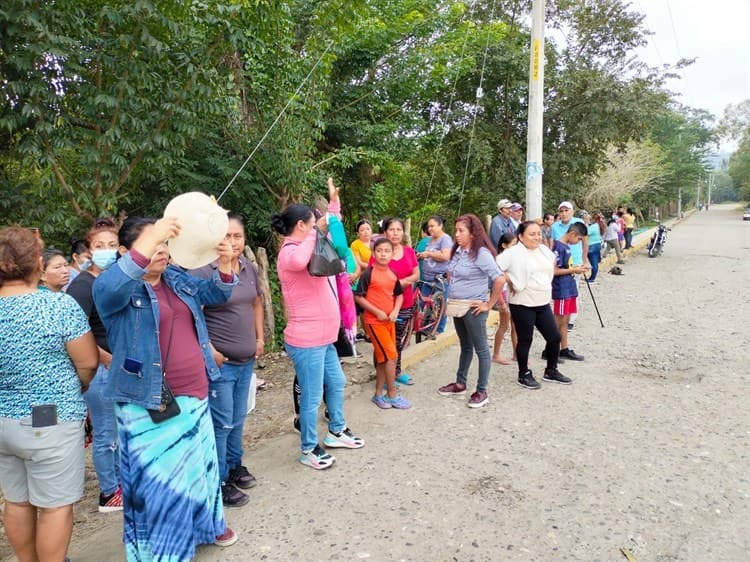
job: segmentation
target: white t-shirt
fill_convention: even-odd
[[[617,222],[613,222],[607,226],[604,237],[604,241],[611,241],[618,240],[620,230]]]
[[[533,250],[528,249],[521,243],[519,243],[497,256],[496,260],[497,264],[513,285],[514,290],[509,292],[508,303],[513,304],[534,307],[548,304],[551,300],[552,281],[554,274],[554,266],[555,256],[545,245]]]

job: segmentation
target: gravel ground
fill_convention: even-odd
[[[466,397],[440,397],[434,390],[453,379],[459,351],[449,338],[415,347],[426,358],[410,369],[417,383],[403,391],[416,405],[409,411],[380,411],[369,402],[372,384],[350,386],[347,404],[347,421],[368,442],[362,450],[333,450],[338,462],[331,470],[317,472],[297,463],[298,437],[289,431],[288,368],[268,369],[264,375],[277,385],[259,396],[259,410],[251,419],[257,435],[245,460],[260,481],[247,506],[227,511],[228,522],[240,534],[240,542],[231,548],[201,547],[197,561],[240,560],[294,561],[353,560],[469,561],[624,560],[623,548],[637,561],[750,561],[750,402],[749,335],[750,223],[743,223],[737,206],[716,206],[674,226],[663,255],[650,260],[642,250],[628,258],[623,276],[602,274],[593,289],[606,328],[600,327],[586,287],[582,286],[582,312],[569,344],[587,360],[561,364],[561,371],[574,379],[573,386],[547,385],[534,393],[516,386],[514,366],[492,365],[489,405],[476,411],[466,407]],[[119,515],[89,534],[79,527],[70,552],[75,562],[123,559]],[[349,379],[366,380],[371,368],[364,362],[348,368]],[[541,338],[537,336],[532,351],[532,367],[541,376]],[[469,383],[477,379],[474,365]]]

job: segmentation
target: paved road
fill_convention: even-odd
[[[335,452],[339,462],[329,471],[317,472],[297,463],[298,437],[288,433],[266,441],[251,451],[253,471],[261,481],[247,507],[228,511],[228,521],[240,535],[240,542],[231,548],[201,547],[197,561],[262,560],[276,561],[371,560],[452,561],[545,560],[606,561],[626,560],[619,549],[626,548],[640,561],[750,561],[750,375],[748,367],[750,259],[750,228],[731,207],[715,206],[708,213],[695,214],[672,230],[664,255],[650,260],[643,252],[627,260],[624,277],[604,274],[593,288],[606,328],[599,327],[588,293],[583,296],[583,313],[571,338],[571,346],[587,357],[582,364],[565,363],[560,370],[574,378],[573,386],[546,385],[535,393],[517,387],[513,367],[492,366],[489,406],[479,410],[467,409],[464,399],[437,396],[436,387],[451,381],[458,361],[456,345],[430,357],[412,371],[417,383],[404,392],[416,403],[412,411],[380,411],[369,402],[371,386],[355,388],[347,405],[349,424],[368,441],[363,450]],[[111,560],[122,556],[118,531],[110,530],[70,548],[75,562]],[[534,341],[532,367],[541,372],[541,341]]]

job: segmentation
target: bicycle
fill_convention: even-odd
[[[434,339],[436,335],[442,319],[445,315],[446,301],[446,280],[442,275],[438,275],[433,282],[419,281],[415,284],[415,298],[414,313],[412,319],[412,330],[415,335],[415,342],[420,344],[423,339]],[[422,293],[422,287],[428,287],[431,294],[424,296]]]

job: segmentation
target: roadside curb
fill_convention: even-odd
[[[653,234],[657,227],[652,227],[646,231],[639,233],[632,247],[622,252],[623,257],[630,257],[636,255],[648,245]],[[695,209],[683,214],[682,218],[674,218],[662,223],[670,227],[675,226],[689,218],[695,211]],[[616,254],[611,254],[599,262],[599,270],[610,267],[616,264]]]

